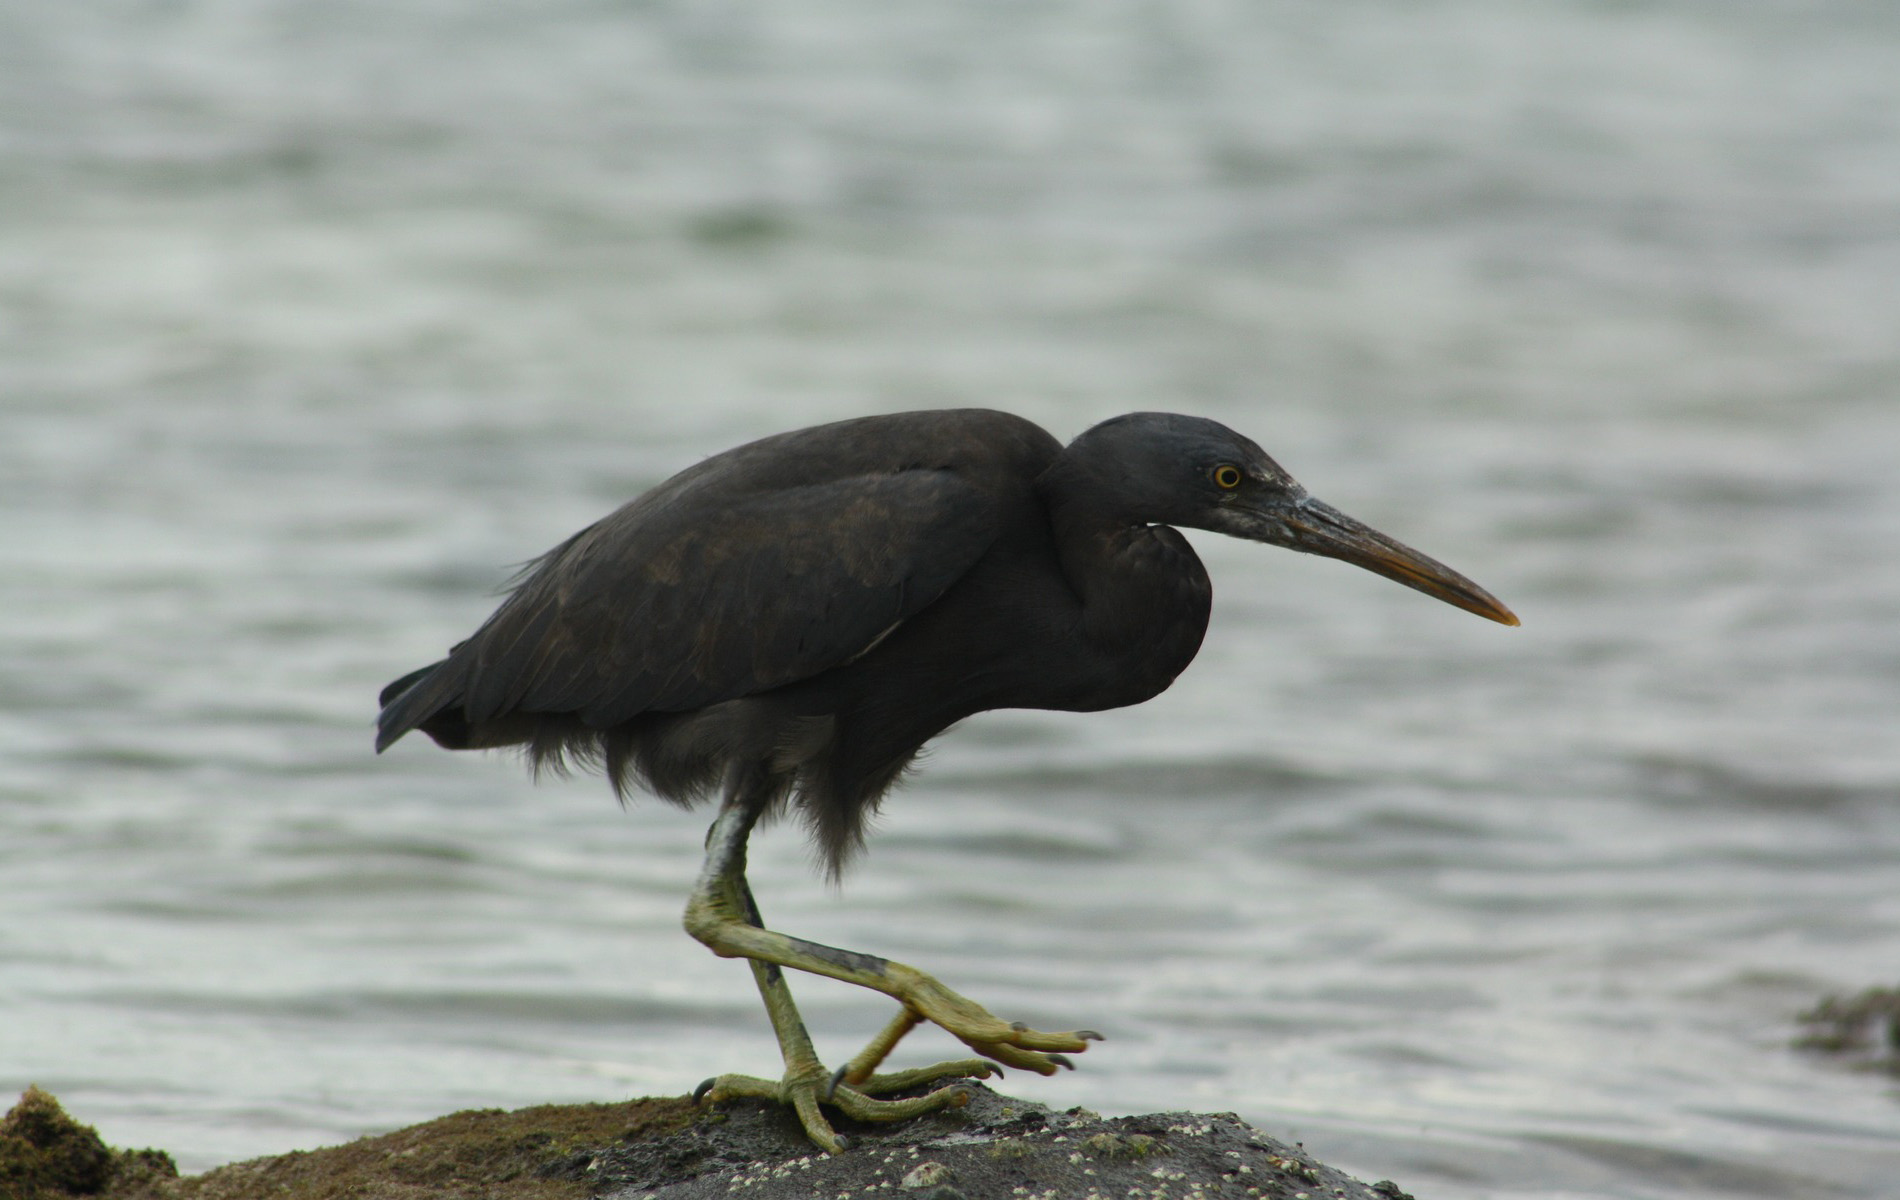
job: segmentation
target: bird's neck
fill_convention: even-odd
[[[1084,481],[1064,480],[1059,476],[1044,483],[1057,553],[1064,573],[1083,606],[1084,628],[1091,641],[1105,649],[1139,648],[1143,655],[1169,667],[1168,680],[1191,661],[1205,632],[1211,600],[1211,585],[1201,561],[1179,532],[1165,525],[1152,525],[1117,512],[1110,499]]]

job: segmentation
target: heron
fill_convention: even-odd
[[[719,797],[683,920],[687,932],[719,956],[747,960],[784,1058],[778,1078],[725,1073],[699,1086],[698,1100],[764,1099],[791,1106],[811,1142],[833,1154],[848,1147],[824,1108],[862,1122],[903,1120],[967,1101],[969,1082],[1011,1067],[1052,1075],[1100,1037],[1088,1029],[1050,1033],[1002,1019],[913,966],[768,929],[745,876],[748,835],[763,817],[795,811],[834,881],[864,844],[868,821],[926,743],[967,716],[1007,708],[1089,712],[1137,704],[1162,693],[1196,656],[1210,619],[1211,580],[1180,528],[1204,530],[1346,561],[1496,623],[1519,624],[1506,606],[1465,576],[1315,499],[1254,442],[1209,418],[1140,412],[1097,423],[1065,445],[1033,422],[997,410],[965,409],[868,416],[772,435],[699,461],[528,563],[498,610],[444,659],[398,678],[381,692],[376,751],[418,728],[445,749],[520,748],[535,770],[600,769],[624,803],[639,788],[684,807]],[[862,1050],[832,1072],[821,1063],[784,978],[786,968],[839,980],[888,995],[899,1010]],[[902,1037],[926,1021],[962,1041],[975,1056],[907,1070],[879,1071]]]

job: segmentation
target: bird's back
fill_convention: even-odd
[[[441,662],[395,681],[383,692],[378,748],[419,727],[449,749],[533,743],[559,728],[581,738],[656,714],[687,713],[806,680],[848,662],[942,595],[995,543],[1061,445],[1024,419],[988,410],[947,410],[862,418],[775,435],[713,456],[665,481],[538,559],[496,614]]]

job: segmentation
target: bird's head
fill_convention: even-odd
[[[1090,475],[1097,499],[1111,493],[1120,512],[1132,520],[1202,529],[1346,561],[1477,615],[1510,626],[1520,622],[1498,599],[1458,572],[1319,501],[1252,441],[1213,420],[1165,413],[1137,413],[1111,419],[1086,431],[1072,443],[1067,456]]]

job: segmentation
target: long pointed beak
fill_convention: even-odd
[[[1512,627],[1521,624],[1515,614],[1496,598],[1460,573],[1315,499],[1307,496],[1274,512],[1289,534],[1288,548],[1343,560],[1487,619]]]

